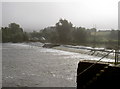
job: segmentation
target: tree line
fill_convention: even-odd
[[[2,34],[2,41],[3,43],[8,42],[14,42],[12,43],[21,42],[28,41],[28,39],[27,32],[24,32],[22,28],[17,24],[15,23],[11,23],[11,25],[10,23],[8,27],[3,27],[1,28]]]
[[[31,32],[26,32],[21,28],[19,24],[14,23],[10,23],[8,27],[3,27],[1,28],[2,34],[2,42],[28,42],[33,41],[48,42],[53,43],[64,44],[81,45],[93,45],[91,46],[105,45],[114,44],[114,45],[118,43],[118,38],[120,38],[120,31],[118,30],[111,30],[99,31],[95,28],[88,29],[83,27],[74,27],[72,23],[65,19],[61,19],[54,25],[56,26],[47,27],[43,29],[42,28],[39,32],[35,31]]]

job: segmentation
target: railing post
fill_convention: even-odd
[[[118,63],[118,50],[115,50],[115,65],[119,64]]]

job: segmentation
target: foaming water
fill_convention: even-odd
[[[77,69],[77,65],[80,60],[98,60],[101,58],[99,57],[89,56],[89,55],[71,52],[64,51],[60,50],[46,48],[42,48],[42,45],[44,44],[38,43],[14,43],[16,44],[10,43],[6,43],[4,44],[3,45],[3,60],[3,69],[3,87],[22,87],[26,86],[31,87],[76,87],[76,79]],[[103,61],[110,60],[112,59],[103,59]]]

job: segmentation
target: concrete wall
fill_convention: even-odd
[[[77,89],[106,89],[104,88],[108,89],[109,87],[115,89],[120,88],[119,83],[120,85],[120,67],[110,66],[106,64],[102,63],[98,63],[93,66],[87,70],[85,71],[83,71],[94,63],[92,62],[86,62],[82,61],[84,62],[79,62],[77,72]]]

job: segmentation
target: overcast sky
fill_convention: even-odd
[[[43,2],[7,2],[8,0],[6,2],[2,2],[2,26],[8,26],[8,24],[14,22],[20,24],[21,27],[25,29],[23,30],[39,30],[46,27],[50,26],[54,26],[59,20],[61,18],[66,19],[71,22],[73,23],[73,25],[78,27],[80,26],[88,28],[96,27],[98,29],[118,29],[118,1],[120,0],[78,0],[62,2],[47,2],[50,0]]]

